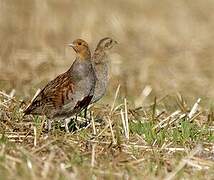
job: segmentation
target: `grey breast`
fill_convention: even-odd
[[[95,88],[94,95],[92,99],[91,103],[94,103],[101,99],[104,95],[106,91],[109,79],[109,75],[108,70],[109,72],[109,66],[108,62],[101,62],[103,63],[95,64],[95,63],[93,64],[95,73],[96,75],[96,83]]]
[[[73,64],[69,72],[72,80],[74,84],[74,91],[71,95],[70,93],[68,100],[69,99],[63,106],[59,111],[58,109],[57,116],[55,117],[66,116],[71,116],[75,113],[79,113],[74,109],[78,102],[82,101],[85,97],[89,96],[93,96],[95,87],[95,74],[90,61],[88,60],[84,60],[84,62],[79,62],[82,60],[76,60]]]

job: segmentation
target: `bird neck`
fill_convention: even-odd
[[[106,59],[107,55],[105,51],[103,50],[95,50],[94,54],[92,58],[92,59],[95,64],[99,64],[106,63]]]
[[[77,80],[82,79],[88,76],[88,74],[92,69],[93,71],[92,67],[92,64],[89,58],[89,60],[82,60],[78,57],[77,57],[69,69],[68,72],[73,78],[74,76],[74,80]]]
[[[91,54],[89,50],[85,50],[79,53],[77,53],[78,58],[81,60],[91,60]]]

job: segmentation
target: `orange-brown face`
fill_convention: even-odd
[[[74,42],[68,45],[73,48],[75,51],[75,52],[80,53],[82,53],[86,51],[89,51],[89,47],[87,43],[88,42],[83,41],[85,40],[79,39],[77,39],[73,41]]]

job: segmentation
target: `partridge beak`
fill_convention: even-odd
[[[68,44],[68,46],[73,48],[75,52],[77,52],[76,45],[72,44],[74,43],[69,43],[71,44]]]
[[[71,43],[72,44],[68,44],[68,46],[74,48],[75,46],[75,45]]]

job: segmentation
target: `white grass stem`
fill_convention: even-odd
[[[116,91],[113,102],[111,107],[110,114],[112,113],[114,108],[117,97],[120,89],[120,84],[119,84]]]
[[[126,137],[128,140],[127,135],[126,124],[123,110],[121,108],[120,114],[121,112],[121,117],[124,131],[125,138]]]
[[[172,120],[168,122],[170,123],[167,123],[161,126],[161,128],[167,127],[166,126],[171,124],[178,120],[181,120],[184,116],[185,118],[186,114],[183,114],[179,116],[181,117],[177,118],[177,117],[172,119]]]
[[[154,127],[153,129],[155,129],[159,127],[162,128],[162,126],[165,122],[170,121],[168,120],[174,117],[180,113],[182,111],[178,110],[174,112],[170,115],[160,122],[155,126]]]
[[[198,99],[194,105],[193,106],[189,114],[188,113],[188,117],[190,120],[197,111],[199,106],[199,104],[201,100],[201,98],[198,98]]]
[[[93,115],[93,111],[91,117],[91,123],[93,131],[93,134],[96,135],[97,133],[96,134],[96,129]]]
[[[104,128],[96,137],[98,138],[100,136],[108,129],[109,125],[108,123]]]
[[[113,130],[111,121],[109,117],[108,118],[107,117],[108,121],[111,133],[112,137],[113,144],[116,144],[116,142]]]
[[[11,97],[11,96],[1,91],[0,90],[0,95],[4,96],[10,99]]]
[[[124,99],[125,113],[125,123],[127,136],[127,140],[129,140],[129,129],[128,116],[127,103],[126,98]]]
[[[35,126],[34,125],[33,131],[34,129],[34,147],[38,146],[37,145],[37,130]]]

